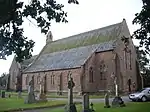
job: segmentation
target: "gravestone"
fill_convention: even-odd
[[[89,97],[88,93],[84,93],[83,96],[83,103],[82,101],[83,107],[83,112],[89,112],[90,108],[89,110]]]
[[[68,86],[68,103],[65,107],[65,112],[77,112],[77,110],[75,104],[73,102],[73,88],[75,85],[74,81],[73,83],[73,78],[71,77],[71,73],[69,73],[69,77]]]
[[[112,102],[112,107],[124,107],[125,106],[124,102],[120,96],[119,97],[118,91],[117,78],[116,76],[114,81],[115,87],[115,93],[116,95]]]
[[[93,107],[93,103],[91,103],[90,105],[89,100],[89,94],[88,93],[84,93],[83,96],[83,100],[82,104],[83,110],[82,112],[95,112],[94,108]],[[89,109],[89,104],[90,106],[90,107]]]
[[[110,108],[109,100],[110,92],[111,91],[107,91],[107,93],[105,95],[105,104],[104,108]]]
[[[22,98],[22,94],[21,96],[22,92],[22,88],[20,83],[18,84],[17,85],[18,98]]]
[[[40,82],[40,93],[39,93],[37,101],[40,102],[47,102],[46,93],[45,95],[45,90],[43,89],[45,89],[44,85],[45,87],[44,79],[44,77]]]
[[[28,94],[26,100],[25,98],[25,103],[29,104],[37,102],[36,101],[34,91],[34,85],[33,87],[34,83],[34,79],[33,76],[30,82],[29,81]]]
[[[18,98],[22,98],[21,91],[18,91]]]
[[[5,91],[2,91],[1,94],[1,98],[5,98]]]

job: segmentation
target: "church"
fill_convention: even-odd
[[[29,82],[34,75],[34,90],[39,92],[40,84],[40,80],[44,79],[45,88],[47,92],[56,93],[66,93],[68,90],[67,86],[68,82],[68,74],[72,73],[73,80],[75,84],[73,91],[75,93],[82,93],[86,92],[91,93],[95,93],[108,90],[115,91],[114,79],[118,85],[119,91],[124,93],[133,91],[138,89],[141,85],[141,80],[137,58],[135,48],[125,19],[119,23],[115,24],[101,28],[86,32],[75,35],[57,40],[53,41],[53,37],[51,32],[48,33],[46,39],[46,44],[40,52],[39,54],[27,60],[25,60],[21,63],[17,63],[14,58],[11,66],[9,71],[10,77],[10,86],[9,88],[14,90],[18,88],[18,85],[21,85],[22,90],[27,90]],[[128,45],[123,40],[123,38],[128,39]]]

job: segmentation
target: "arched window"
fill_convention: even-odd
[[[26,79],[26,85],[28,85],[29,81],[29,76],[27,74]]]
[[[103,80],[103,74],[104,73],[100,72],[100,80]]]
[[[89,82],[92,83],[94,82],[93,73],[93,69],[94,68],[90,67],[89,72]]]
[[[54,75],[52,71],[51,80],[51,85],[54,85]]]
[[[129,54],[130,58],[129,56],[130,60],[129,58],[130,61],[129,62],[130,70],[132,70],[132,59],[131,54],[132,56],[131,51],[130,49]]]
[[[54,74],[53,77],[53,86],[55,84],[54,81]]]
[[[37,84],[41,83],[40,82],[40,75],[38,75],[37,78]]]

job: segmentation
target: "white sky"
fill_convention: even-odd
[[[51,26],[51,30],[53,35],[54,40],[62,38],[76,34],[90,30],[102,27],[120,22],[125,18],[127,22],[129,29],[131,33],[137,29],[137,26],[131,24],[135,14],[141,11],[142,4],[142,0],[78,0],[80,4],[78,5],[71,4],[71,5],[67,3],[69,1],[67,0],[55,0],[59,3],[61,3],[65,5],[64,10],[68,12],[68,15],[67,20],[69,21],[67,24],[63,23],[57,23],[53,22]],[[24,35],[35,41],[35,45],[33,55],[38,54],[41,50],[45,44],[46,39],[44,35],[45,34],[41,34],[40,29],[35,26],[31,23],[27,21],[26,20],[24,26],[23,24],[24,30],[25,30]],[[8,73],[13,57],[14,56],[10,56],[5,60],[0,60],[0,75],[5,72]],[[30,0],[23,0],[27,2]]]

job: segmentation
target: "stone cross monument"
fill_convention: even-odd
[[[112,102],[112,107],[124,107],[125,106],[124,102],[120,96],[119,95],[118,90],[117,77],[115,75],[114,79],[115,89],[115,97]]]
[[[65,106],[65,112],[77,112],[75,104],[73,102],[73,87],[75,86],[75,82],[74,84],[73,79],[71,75],[73,74],[69,73],[68,76],[69,76],[68,79],[69,77],[68,84],[68,105]]]
[[[44,85],[45,81],[44,83],[45,79],[44,81],[45,77],[43,77],[40,82],[40,90],[38,98],[39,103],[40,102],[47,102],[46,94],[45,94],[44,90],[45,86],[44,88],[45,84]]]
[[[75,85],[73,81],[73,78],[70,76],[73,74],[69,73],[69,77],[68,86],[68,104],[73,104],[73,88]]]

